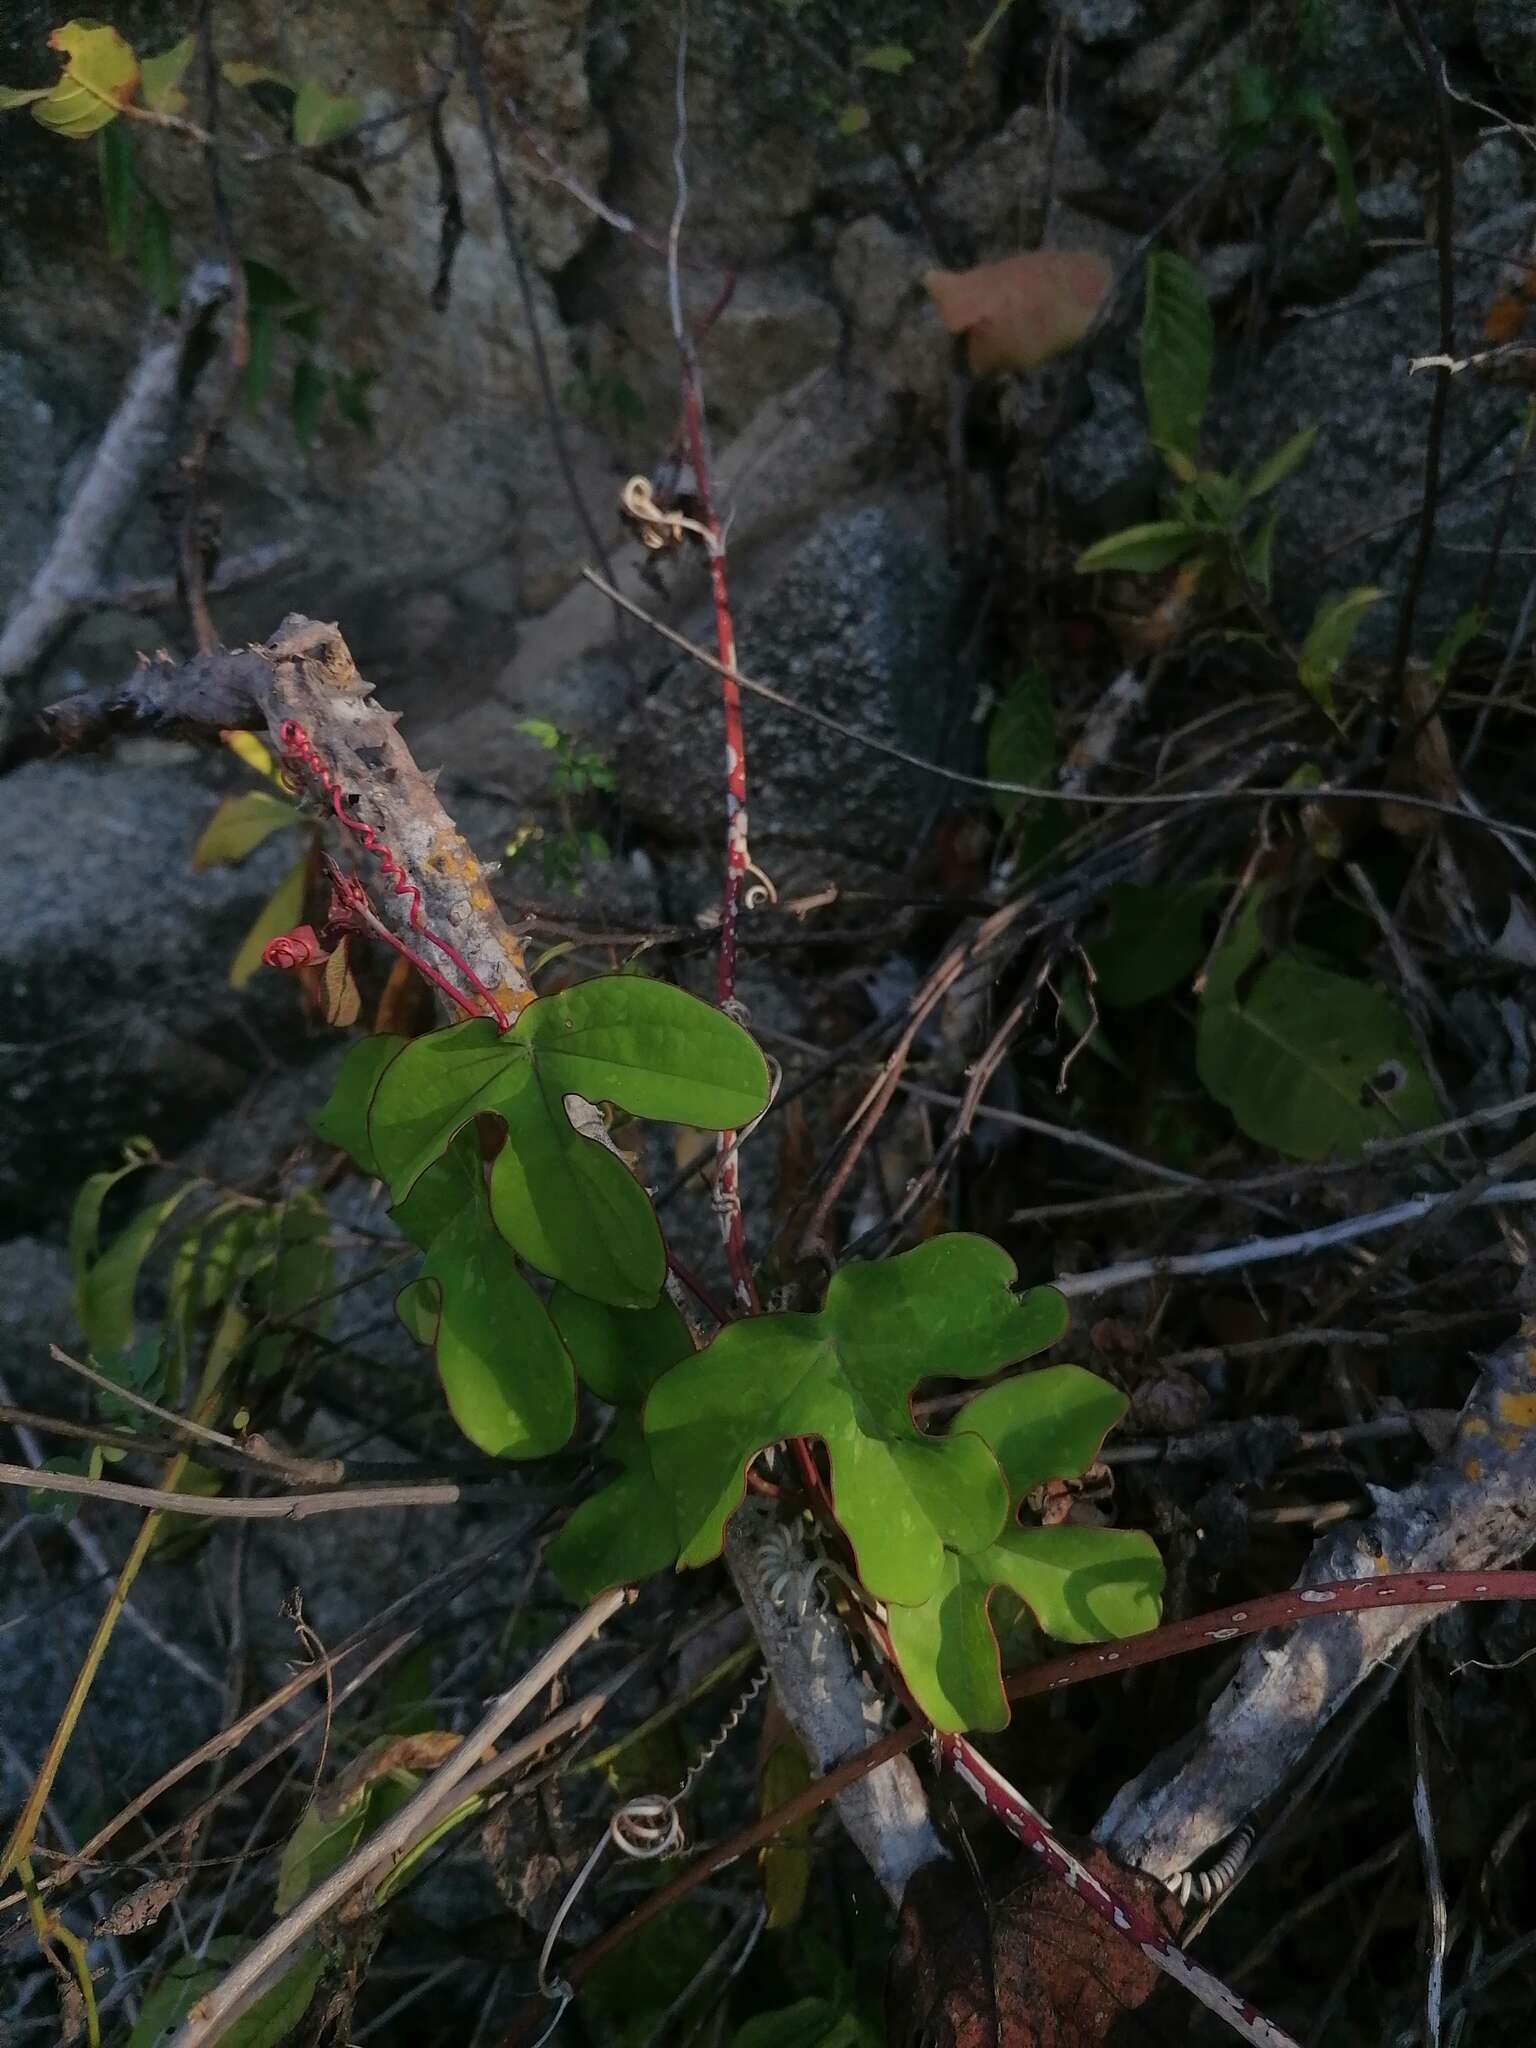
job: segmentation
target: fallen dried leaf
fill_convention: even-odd
[[[1090,251],[1049,249],[1022,253],[962,272],[931,270],[922,279],[948,332],[967,337],[969,367],[976,376],[1031,370],[1075,345],[1087,333],[1110,287],[1113,273],[1107,259]]]

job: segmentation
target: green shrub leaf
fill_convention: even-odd
[[[1308,458],[1319,430],[1314,424],[1293,435],[1261,465],[1244,488],[1242,495],[1245,502],[1251,502],[1266,495],[1292,474]]]
[[[769,1445],[791,1435],[820,1438],[828,1448],[835,1512],[857,1555],[860,1579],[876,1599],[916,1603],[930,1598],[942,1580],[946,1545],[963,1553],[983,1548],[1000,1535],[1007,1508],[1006,1488],[994,1453],[973,1433],[928,1438],[915,1429],[910,1404],[913,1387],[922,1376],[982,1377],[1053,1343],[1066,1325],[1065,1303],[1049,1288],[1014,1294],[1015,1267],[1002,1248],[977,1236],[946,1235],[881,1264],[846,1266],[833,1277],[822,1311],[754,1317],[725,1327],[705,1350],[675,1367],[657,1383],[645,1407],[645,1429],[658,1475],[674,1501],[683,1563],[698,1566],[719,1554],[726,1519],[742,1499],[747,1463]]]
[[[1108,1007],[1133,1007],[1173,990],[1196,972],[1206,951],[1203,927],[1206,912],[1223,888],[1218,880],[1183,886],[1115,885],[1108,894],[1109,919],[1106,934],[1091,947],[1097,998]]]
[[[1343,977],[1292,952],[1278,954],[1261,966],[1257,901],[1249,906],[1212,964],[1197,1029],[1197,1064],[1201,1082],[1249,1136],[1299,1160],[1357,1153],[1368,1140],[1426,1126],[1438,1115],[1435,1100],[1404,1015],[1386,994],[1364,982]]]
[[[1087,547],[1074,563],[1075,572],[1085,574],[1118,570],[1148,573],[1166,568],[1200,545],[1201,536],[1197,528],[1182,519],[1149,522],[1121,530]]]
[[[222,800],[197,842],[192,858],[193,869],[202,870],[217,865],[238,863],[274,833],[302,822],[299,811],[291,801],[261,789]]]
[[[1031,667],[1007,690],[992,715],[987,734],[986,772],[990,779],[1049,788],[1053,781],[1057,762],[1055,723],[1049,678],[1041,668]],[[993,803],[1004,820],[1011,818],[1025,798],[1003,792],[994,792]]]
[[[1207,400],[1214,355],[1214,331],[1209,305],[1199,273],[1181,256],[1161,250],[1147,258],[1144,314],[1140,337],[1140,367],[1151,438],[1178,475],[1186,479],[1193,474],[1196,443]]]
[[[1335,722],[1337,717],[1333,689],[1334,680],[1347,655],[1362,616],[1387,594],[1383,589],[1360,585],[1319,606],[1299,657],[1299,679],[1308,693]]]

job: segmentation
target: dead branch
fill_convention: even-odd
[[[1272,1796],[1315,1738],[1369,1674],[1428,1626],[1433,1615],[1422,1609],[1403,1608],[1341,1619],[1335,1627],[1255,1643],[1197,1733],[1122,1789],[1094,1832],[1117,1859],[1165,1879],[1196,1864]],[[1519,1333],[1485,1363],[1449,1453],[1401,1493],[1377,1492],[1377,1512],[1368,1522],[1347,1526],[1316,1546],[1302,1576],[1309,1585],[1362,1574],[1493,1569],[1521,1557],[1531,1545],[1530,1506],[1536,1487],[1536,1428],[1531,1427],[1535,1321],[1526,1320]]]
[[[97,599],[108,553],[141,493],[148,472],[162,452],[190,365],[193,342],[230,292],[230,275],[223,264],[204,263],[195,268],[185,285],[176,329],[167,335],[164,321],[156,317],[152,333],[46,556],[0,632],[0,733],[4,734],[4,692],[37,665],[63,630]]]

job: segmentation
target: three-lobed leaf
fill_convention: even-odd
[[[954,1428],[977,1434],[991,1447],[1005,1476],[1013,1516],[992,1545],[966,1556],[947,1549],[940,1584],[920,1606],[889,1606],[887,1621],[893,1651],[919,1706],[942,1731],[1002,1728],[1009,1719],[998,1646],[988,1606],[996,1589],[1005,1588],[1029,1609],[1041,1630],[1059,1640],[1078,1643],[1117,1639],[1157,1625],[1163,1574],[1156,1548],[1141,1532],[1072,1526],[1020,1527],[1015,1513],[1027,1494],[1046,1481],[1074,1477],[1094,1462],[1107,1432],[1124,1417],[1126,1398],[1106,1382],[1076,1366],[1054,1366],[1022,1375],[983,1392],[959,1411]]]
[[[1007,1490],[995,1455],[980,1437],[965,1431],[937,1439],[918,1432],[910,1410],[913,1387],[924,1376],[983,1377],[1056,1341],[1066,1325],[1065,1303],[1049,1288],[1016,1295],[1014,1264],[1000,1247],[979,1237],[954,1233],[879,1264],[846,1266],[832,1278],[823,1310],[752,1318],[728,1326],[702,1351],[672,1369],[653,1387],[643,1421],[658,1477],[674,1501],[682,1564],[699,1566],[719,1554],[725,1521],[742,1499],[747,1466],[755,1455],[786,1436],[818,1437],[827,1447],[834,1511],[855,1552],[862,1584],[878,1599],[916,1604],[929,1598],[943,1581],[946,1548],[968,1554],[997,1540],[1007,1513]]]
[[[767,1067],[750,1037],[721,1013],[674,988],[625,975],[586,982],[526,1006],[508,1033],[479,1018],[414,1041],[385,1068],[374,1092],[368,1123],[369,1140],[380,1172],[400,1203],[460,1129],[479,1113],[495,1114],[507,1135],[490,1171],[490,1205],[497,1228],[518,1253],[551,1277],[619,1307],[653,1303],[665,1273],[659,1228],[644,1192],[617,1156],[575,1128],[565,1098],[611,1103],[635,1115],[707,1128],[740,1128],[761,1112],[768,1099]]]

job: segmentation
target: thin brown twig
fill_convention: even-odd
[[[1440,353],[1449,360],[1455,353],[1455,275],[1453,250],[1455,173],[1450,107],[1440,63],[1414,0],[1392,0],[1406,36],[1413,45],[1434,102],[1438,165],[1437,218],[1437,268]],[[1395,717],[1401,698],[1411,646],[1416,614],[1434,541],[1443,439],[1452,374],[1450,367],[1438,367],[1426,437],[1419,531],[1399,609],[1395,641],[1387,678],[1383,713]]]

